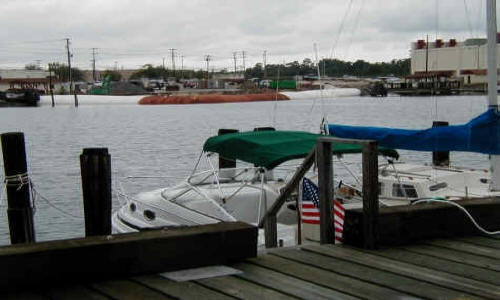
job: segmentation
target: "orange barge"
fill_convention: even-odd
[[[221,103],[244,102],[271,101],[279,100],[277,101],[290,100],[285,94],[266,93],[260,94],[250,94],[232,95],[216,94],[194,95],[163,96],[155,95],[147,96],[140,99],[138,103],[142,105],[178,104],[202,104]]]

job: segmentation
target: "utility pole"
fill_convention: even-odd
[[[69,38],[64,39],[66,40],[67,57],[68,63],[68,78],[70,83],[69,90],[69,94],[71,95],[73,91],[72,71],[71,68],[71,57],[69,45],[70,45]]]
[[[211,60],[211,56],[209,55],[205,55],[205,59],[207,67],[207,75],[206,84],[206,88],[208,88],[209,72],[209,61]]]
[[[263,53],[263,64],[264,74],[264,78],[268,77],[267,76],[266,64],[267,60],[266,62],[267,56],[267,50],[264,50]]]
[[[93,57],[92,62],[92,66],[93,74],[92,72],[93,78],[93,82],[96,82],[96,61],[95,57],[97,48],[91,48],[92,52],[92,57]]]
[[[162,76],[164,84],[166,80],[165,75],[166,71],[165,66],[165,57],[163,57],[162,60],[162,65],[163,71]]]
[[[67,57],[68,61],[68,72],[70,84],[69,91],[70,96],[73,92],[74,96],[74,99],[75,107],[78,107],[78,99],[76,93],[73,88],[73,82],[71,64],[71,59],[72,55],[70,54],[70,50],[69,46],[70,46],[69,38],[66,38]]]
[[[176,73],[175,75],[175,52],[177,49],[172,48],[168,49],[171,51],[172,67],[173,71],[173,75],[175,78]]]
[[[234,72],[236,77],[237,69],[237,52],[233,52],[234,68]]]
[[[242,51],[242,55],[243,67],[243,78],[245,78],[245,72],[246,70],[245,65],[246,51]]]
[[[181,77],[183,80],[183,63],[184,55],[181,55]]]

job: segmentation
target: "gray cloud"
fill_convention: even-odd
[[[170,0],[161,1],[147,0],[140,1],[112,0],[103,1],[45,0],[30,0],[18,1],[2,0],[2,11],[0,39],[5,42],[0,45],[0,67],[21,67],[38,59],[43,64],[53,61],[65,62],[64,38],[71,37],[75,65],[82,68],[90,67],[91,48],[98,47],[97,65],[101,68],[112,68],[115,63],[126,68],[135,67],[148,63],[161,64],[164,59],[170,65],[169,48],[176,48],[178,53],[184,55],[184,63],[187,67],[204,68],[203,56],[209,54],[213,56],[212,66],[233,69],[232,53],[238,51],[241,66],[241,51],[245,50],[247,54],[246,66],[262,61],[262,50],[268,50],[268,63],[313,58],[313,43],[318,43],[320,57],[329,56],[334,42],[338,41],[333,52],[335,57],[350,60],[363,59],[371,61],[385,61],[408,56],[410,42],[428,35],[434,40],[437,31],[440,38],[455,38],[462,39],[481,35],[484,27],[484,1],[466,0],[467,16],[463,1],[449,0],[425,0],[421,1],[399,0],[352,0],[352,5],[347,1],[337,0],[293,1],[193,0],[186,1]],[[436,7],[440,17],[436,23]],[[343,19],[343,30],[338,34]]]

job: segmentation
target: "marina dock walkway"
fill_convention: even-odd
[[[281,248],[259,253],[257,257],[230,266],[243,272],[237,275],[209,278],[191,281],[175,282],[158,275],[152,275],[66,286],[52,286],[41,289],[5,294],[0,294],[0,299],[204,299],[407,299],[500,299],[500,236],[472,237],[423,241],[409,246],[369,251],[341,245],[308,245],[292,248]]]

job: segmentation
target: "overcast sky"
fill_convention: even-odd
[[[70,38],[74,65],[83,69],[91,68],[92,48],[96,48],[97,69],[120,68],[138,68],[144,64],[165,65],[170,68],[172,64],[169,48],[176,48],[175,65],[180,68],[182,60],[185,68],[206,68],[205,55],[211,55],[210,65],[217,69],[226,68],[230,71],[234,70],[233,52],[237,52],[237,67],[242,68],[242,51],[245,51],[245,63],[247,67],[263,61],[263,51],[267,50],[267,63],[273,63],[310,58],[314,60],[313,44],[317,43],[318,57],[330,57],[353,61],[359,59],[376,62],[409,57],[410,43],[427,35],[431,41],[437,37],[445,39],[453,38],[462,39],[485,36],[485,0],[301,0],[139,0],[0,0],[1,13],[0,24],[0,68],[23,68],[26,64],[39,62],[43,66],[52,61],[66,63],[64,38]]]

